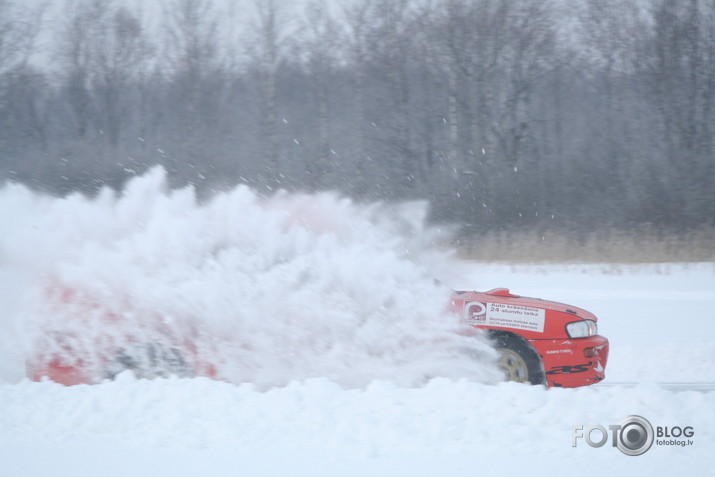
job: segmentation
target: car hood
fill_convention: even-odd
[[[581,308],[558,302],[538,298],[528,297],[513,294],[506,288],[497,288],[486,292],[468,291],[458,291],[457,295],[469,294],[469,299],[478,301],[511,304],[542,309],[555,311],[563,313],[567,313],[583,319],[598,321],[596,316],[592,313]]]

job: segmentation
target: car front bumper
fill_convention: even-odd
[[[550,387],[576,387],[594,384],[601,381],[605,378],[605,370],[608,358],[609,348],[608,338],[598,335],[586,338],[549,340],[529,340],[542,359],[547,383]]]

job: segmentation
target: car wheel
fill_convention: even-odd
[[[498,366],[504,373],[506,380],[522,383],[527,383],[538,385],[545,383],[545,375],[542,362],[538,355],[528,342],[521,338],[510,334],[494,334],[493,337],[495,347],[499,354]]]
[[[130,351],[125,349],[120,350],[115,357],[108,363],[105,372],[105,377],[112,380],[123,371],[131,370],[137,378],[150,378],[175,376],[181,378],[194,376],[194,370],[181,351],[173,347],[168,347],[158,344],[148,344],[143,347],[138,347]]]

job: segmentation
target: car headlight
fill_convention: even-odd
[[[568,323],[566,326],[566,330],[570,338],[583,338],[593,336],[597,334],[598,330],[597,323],[591,320],[582,320],[577,322]]]

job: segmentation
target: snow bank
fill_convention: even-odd
[[[118,380],[95,386],[64,387],[50,382],[0,385],[0,471],[7,475],[174,475],[411,475],[512,475],[519,471],[531,476],[552,476],[555,466],[565,471],[586,467],[613,476],[632,472],[659,475],[678,470],[682,475],[708,475],[715,432],[715,392],[671,392],[655,386],[564,389],[549,389],[506,383],[495,385],[435,379],[422,388],[403,388],[379,380],[362,389],[346,389],[323,377],[260,392],[251,385],[237,386],[202,378],[137,380],[130,375],[121,375]],[[656,445],[641,457],[628,457],[609,445],[593,449],[582,440],[572,448],[573,426],[615,425],[629,414],[642,415],[655,426],[690,426],[694,429],[693,446]]]
[[[123,368],[128,359],[141,370],[159,354],[167,373],[215,373],[218,378],[237,383],[252,382],[263,388],[313,377],[326,377],[345,386],[364,386],[375,378],[416,386],[435,376],[460,377],[484,381],[497,380],[493,351],[480,336],[462,337],[453,316],[445,313],[450,291],[434,282],[432,265],[445,263],[432,244],[439,232],[424,226],[425,204],[360,206],[332,194],[308,195],[277,194],[267,199],[242,186],[199,203],[192,189],[167,190],[165,173],[158,168],[130,182],[120,195],[106,189],[93,199],[78,195],[60,199],[35,194],[18,185],[0,189],[0,222],[6,225],[0,241],[0,278],[2,282],[0,353],[5,379],[19,379],[24,356],[58,357],[70,365],[81,360],[95,382]]]

